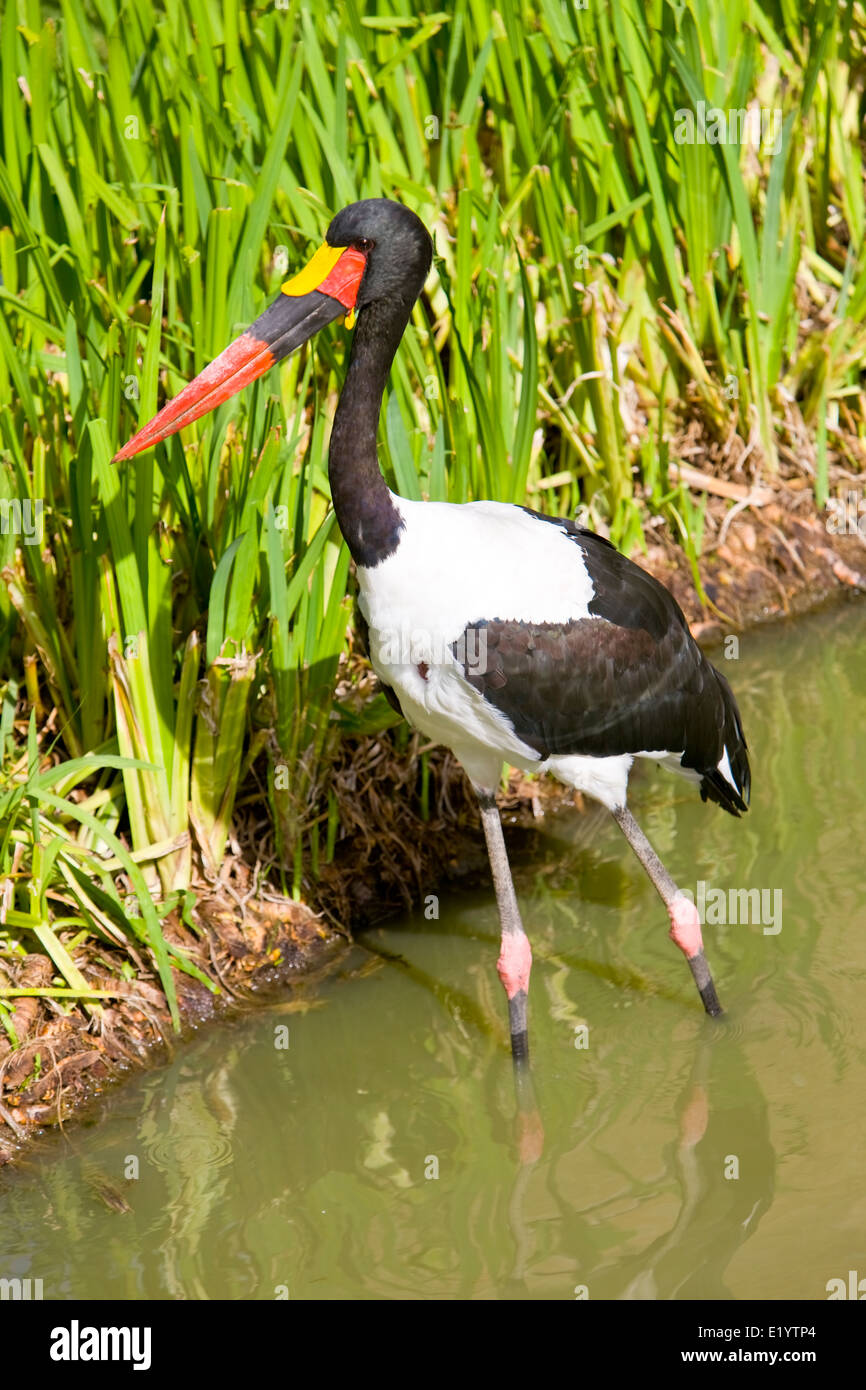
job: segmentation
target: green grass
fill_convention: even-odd
[[[195,845],[209,873],[223,860],[239,785],[256,775],[272,807],[276,877],[297,896],[337,835],[328,777],[336,741],[359,728],[358,716],[332,702],[351,617],[348,557],[328,509],[327,439],[346,354],[346,335],[337,327],[233,402],[130,465],[113,466],[113,451],[256,315],[319,241],[332,212],[358,196],[392,195],[414,207],[434,233],[438,258],[393,370],[379,451],[389,481],[408,496],[461,501],[484,495],[590,519],[627,550],[640,545],[647,515],[658,512],[685,546],[697,578],[704,509],[667,480],[670,442],[683,418],[698,416],[710,440],[739,433],[770,476],[795,419],[817,442],[814,490],[820,506],[829,494],[828,447],[851,469],[866,433],[861,365],[866,347],[863,148],[865,15],[861,4],[627,0],[615,5],[462,1],[424,16],[411,3],[242,7],[230,0],[177,3],[9,0],[0,19],[0,499],[44,506],[41,543],[0,532],[0,679],[3,683],[0,875],[14,884],[4,929],[15,944],[76,902],[76,923],[122,934],[133,929],[101,861],[121,862],[143,914],[134,924],[172,997],[159,915],[189,889]],[[775,148],[676,143],[677,112],[703,101],[727,110],[753,103],[781,115]],[[76,987],[56,932],[41,941],[71,990]],[[381,699],[363,717],[366,730],[385,729],[393,717]],[[624,392],[637,401],[642,437],[624,424]],[[75,771],[45,782],[47,751]],[[29,711],[41,744],[19,737]],[[85,770],[86,804],[68,798]]]

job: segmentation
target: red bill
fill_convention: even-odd
[[[211,411],[251,383],[335,319],[352,314],[366,265],[365,254],[353,247],[332,247],[326,243],[299,274],[283,286],[277,300],[169,403],[115,455],[115,461],[127,459],[155,445]]]

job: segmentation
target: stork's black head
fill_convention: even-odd
[[[400,334],[428,273],[432,257],[432,240],[417,215],[393,200],[380,198],[360,201],[343,209],[331,222],[326,241],[306,267],[281,287],[280,296],[256,321],[116,454],[117,459],[129,458],[154,445],[210,411],[258,377],[333,320],[377,303]],[[398,305],[399,314],[388,316],[387,306]]]
[[[353,247],[363,253],[366,259],[366,267],[355,304],[358,311],[377,300],[398,299],[411,306],[420,294],[431,265],[433,249],[431,237],[416,214],[401,204],[388,198],[370,198],[351,204],[337,214],[328,227],[325,240],[332,247]]]

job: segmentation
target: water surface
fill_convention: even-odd
[[[440,895],[438,920],[416,915],[367,936],[331,980],[283,1005],[212,1030],[179,1050],[173,1065],[128,1083],[105,1103],[95,1124],[50,1137],[15,1170],[0,1174],[0,1276],[42,1278],[45,1298],[203,1299],[552,1298],[653,1299],[826,1298],[827,1281],[866,1271],[866,1194],[863,1182],[864,1012],[866,767],[866,606],[862,603],[741,637],[737,660],[715,656],[737,691],[753,761],[753,807],[741,821],[702,803],[687,784],[653,768],[632,780],[631,806],[677,880],[734,916],[730,890],[767,890],[752,919],[704,926],[705,943],[726,1014],[721,1024],[705,1019],[685,963],[667,938],[664,910],[607,813],[548,816],[521,846],[517,885],[535,955],[529,1010],[538,1119],[517,1121],[503,998],[495,970],[498,928],[492,894]]]

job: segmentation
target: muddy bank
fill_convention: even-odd
[[[5,1033],[0,1039],[0,1164],[7,1162],[39,1129],[63,1125],[131,1069],[166,1060],[178,1042],[156,972],[140,957],[140,975],[129,983],[118,976],[127,955],[104,945],[87,945],[71,952],[88,985],[114,993],[112,1002],[78,1005],[68,1014],[52,999],[25,996],[15,999],[10,1021],[21,1046],[14,1048]],[[229,860],[220,882],[198,885],[200,896],[192,915],[199,935],[175,919],[167,924],[166,937],[183,948],[213,984],[212,989],[179,970],[173,972],[185,1034],[219,1015],[279,996],[302,978],[306,989],[347,950],[348,936],[331,928],[300,902],[244,899],[251,886],[248,866]],[[50,989],[56,969],[46,955],[32,954],[0,958],[0,989]]]
[[[345,955],[350,932],[413,906],[444,885],[485,881],[488,866],[474,797],[453,757],[414,736],[399,757],[388,734],[343,742],[333,778],[342,831],[334,857],[308,895],[311,905],[289,901],[274,887],[258,882],[255,869],[238,856],[227,859],[217,880],[199,879],[191,928],[178,918],[168,919],[167,935],[188,951],[213,988],[174,972],[184,1027],[193,1029],[223,1012],[310,986]],[[709,492],[700,575],[707,603],[701,602],[687,557],[662,528],[648,529],[649,553],[634,557],[671,587],[700,641],[708,645],[772,619],[805,611],[835,596],[866,590],[866,544],[855,527],[837,536],[816,513],[810,490],[794,479],[770,489],[707,477]],[[125,957],[109,944],[87,942],[72,953],[88,984],[114,992],[112,1001],[66,1011],[59,1001],[29,995],[16,999],[10,1020],[20,1047],[0,1032],[0,1163],[8,1160],[41,1128],[63,1124],[130,1069],[159,1061],[176,1044],[158,977],[141,955],[139,976],[128,983],[118,976]],[[537,781],[513,771],[501,805],[512,837],[549,809],[570,804],[581,810],[581,798],[551,781]],[[49,989],[56,970],[45,955],[12,956],[0,954],[0,988]],[[425,781],[426,818],[422,818],[421,780]],[[700,487],[700,474],[688,486]]]
[[[668,536],[649,547],[647,556],[633,556],[671,589],[684,612],[697,639],[705,646],[722,639],[726,633],[752,628],[765,621],[803,613],[840,592],[866,592],[866,517],[862,537],[853,526],[844,534],[835,534],[827,529],[835,514],[816,516],[811,492],[790,483],[776,489],[760,489],[768,499],[759,506],[747,506],[735,516],[713,498],[706,517],[707,540],[700,560],[700,574],[708,604],[703,608],[686,555]],[[743,505],[751,490],[744,487],[742,500],[734,506]]]

